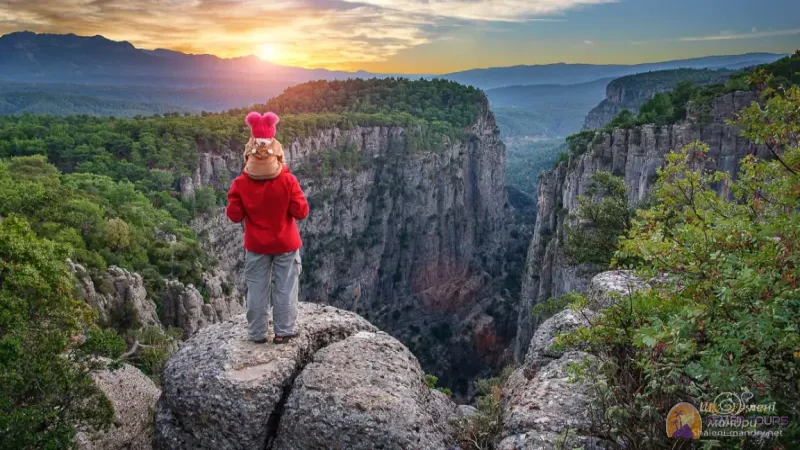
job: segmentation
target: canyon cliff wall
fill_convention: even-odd
[[[640,107],[648,100],[658,93],[672,90],[682,81],[687,81],[700,85],[716,83],[724,83],[734,71],[722,70],[675,69],[630,75],[613,80],[606,88],[606,98],[588,113],[583,128],[585,130],[601,128],[608,124],[615,116],[625,109],[637,114]]]
[[[516,309],[501,285],[505,274],[504,252],[511,212],[504,187],[505,150],[487,103],[483,105],[478,120],[459,139],[445,139],[440,145],[420,144],[417,132],[399,127],[356,127],[350,130],[330,129],[284,145],[288,165],[297,176],[312,206],[310,216],[299,224],[304,242],[300,300],[328,304],[362,314],[381,329],[402,340],[420,359],[425,369],[439,375],[444,384],[465,390],[469,380],[507,356],[516,328]],[[230,223],[222,211],[196,220],[192,224],[209,252],[217,259],[219,268],[230,274],[244,293],[241,274],[243,268],[242,225]],[[239,174],[242,166],[240,149],[201,149],[199,168],[181,183],[182,195],[191,196],[197,187],[209,185],[226,190],[231,179]]]
[[[522,361],[537,324],[530,311],[533,306],[572,291],[582,291],[587,289],[592,276],[605,269],[605,267],[574,266],[567,263],[560,250],[564,222],[570,213],[575,211],[578,196],[585,195],[595,172],[608,171],[623,178],[628,188],[628,202],[634,205],[646,199],[656,179],[656,169],[664,164],[664,156],[672,150],[677,150],[698,139],[709,145],[710,151],[706,167],[729,172],[735,177],[739,160],[755,150],[752,144],[740,135],[736,128],[725,123],[738,110],[759,99],[756,92],[733,92],[712,100],[710,116],[701,121],[690,111],[689,120],[668,126],[647,125],[630,129],[616,129],[611,133],[601,133],[583,154],[542,175],[538,197],[538,210],[533,239],[530,244],[522,284],[516,343],[514,352],[516,361]],[[727,193],[727,185],[719,187],[721,193]]]

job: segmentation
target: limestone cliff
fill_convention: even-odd
[[[700,120],[690,111],[689,120],[668,126],[660,127],[648,125],[631,129],[617,129],[610,133],[601,133],[585,153],[543,174],[539,187],[537,216],[533,239],[530,244],[522,284],[515,355],[517,362],[522,360],[536,326],[531,310],[534,305],[569,292],[585,290],[592,275],[602,271],[603,267],[578,267],[567,264],[560,251],[564,219],[575,210],[578,196],[585,195],[595,172],[608,171],[623,178],[628,188],[629,204],[635,204],[647,198],[656,178],[656,169],[664,164],[664,156],[669,152],[697,140],[708,143],[710,151],[706,167],[736,174],[739,160],[754,150],[750,142],[739,135],[736,128],[725,124],[725,120],[731,118],[734,112],[758,100],[758,94],[753,92],[734,92],[712,100],[710,119]],[[728,186],[721,185],[719,190],[724,193]]]
[[[672,90],[682,81],[687,81],[697,84],[707,84],[725,82],[734,71],[727,70],[687,69],[677,69],[636,74],[618,78],[609,83],[606,89],[606,98],[597,106],[590,111],[585,119],[584,130],[602,128],[625,108],[636,114],[643,103],[651,98],[657,93]]]
[[[516,310],[501,287],[489,284],[504,277],[503,251],[511,215],[504,186],[505,151],[488,104],[483,104],[479,118],[460,138],[445,138],[440,144],[420,143],[414,131],[398,127],[355,127],[349,130],[327,129],[305,139],[284,143],[287,162],[298,178],[311,203],[311,216],[300,224],[304,244],[301,300],[329,304],[362,314],[380,328],[401,339],[421,359],[424,368],[439,375],[445,384],[464,389],[469,379],[499,361],[514,338]],[[220,269],[231,274],[242,289],[243,250],[241,246],[242,226],[230,223],[221,212],[192,222],[208,250],[217,258]],[[190,196],[198,186],[210,185],[223,190],[242,168],[240,149],[201,149],[199,168],[181,183],[182,194]]]

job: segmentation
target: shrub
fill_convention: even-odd
[[[72,448],[77,424],[88,428],[104,429],[110,425],[113,417],[113,406],[91,380],[90,373],[99,367],[91,362],[75,343],[74,337],[91,324],[93,315],[86,305],[75,298],[73,280],[66,262],[67,254],[62,247],[50,241],[37,238],[26,221],[13,215],[0,219],[0,335],[0,441],[4,448]]]
[[[156,326],[149,326],[141,329],[129,332],[132,339],[140,344],[139,350],[130,357],[131,363],[152,379],[156,384],[160,384],[161,377],[164,366],[171,355],[177,350],[178,343],[184,332],[179,328],[169,328],[166,333]]]
[[[438,382],[438,377],[430,374],[425,374],[424,379],[427,386],[431,389],[435,389],[443,393],[448,396],[452,396],[452,391],[448,388],[441,387],[437,386]]]
[[[638,261],[633,266],[645,279],[666,274],[658,288],[628,296],[595,318],[591,327],[558,338],[561,344],[587,344],[602,362],[598,371],[577,367],[574,373],[594,387],[597,425],[607,440],[627,449],[674,448],[675,443],[663,433],[664,420],[671,406],[682,400],[698,405],[726,392],[751,392],[755,403],[776,403],[774,416],[795,416],[800,410],[800,335],[797,327],[800,308],[800,151],[793,136],[800,135],[800,87],[792,87],[783,94],[768,99],[764,108],[754,104],[742,111],[736,123],[751,142],[765,145],[772,155],[771,159],[743,158],[736,181],[726,173],[707,171],[701,163],[708,158],[708,146],[698,142],[668,155],[654,191],[654,203],[632,220],[629,236],[620,241],[616,259],[632,258]],[[712,443],[721,448],[793,448],[800,437],[800,424],[791,421],[780,436],[762,442],[748,437],[725,439]],[[713,189],[720,184],[729,184],[732,197],[721,196]]]
[[[500,376],[476,381],[475,386],[478,393],[476,404],[477,412],[471,416],[453,421],[454,429],[454,438],[462,450],[489,450],[494,448],[503,429],[502,417],[501,396],[503,385],[513,372],[513,367],[506,367]]]
[[[85,340],[82,346],[83,350],[88,353],[113,359],[119,358],[127,349],[127,345],[124,339],[118,335],[116,331],[112,329],[105,329],[95,328],[87,331],[85,335]]]
[[[618,239],[628,227],[635,212],[635,208],[628,206],[626,186],[622,178],[614,176],[609,172],[599,171],[592,176],[592,183],[587,192],[589,196],[581,196],[577,198],[578,207],[564,226],[564,239],[562,250],[570,264],[595,264],[608,265],[616,249]]]

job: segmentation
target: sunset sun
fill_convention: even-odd
[[[277,44],[267,43],[260,46],[258,50],[258,57],[264,60],[274,62],[280,58],[281,54],[280,50]]]

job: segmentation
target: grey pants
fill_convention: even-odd
[[[276,255],[259,254],[250,252],[246,253],[245,275],[247,287],[247,311],[246,316],[249,328],[250,339],[259,340],[267,338],[268,311],[271,303],[274,315],[273,320],[274,332],[276,336],[287,336],[294,333],[297,313],[299,278],[302,268],[299,251]],[[274,284],[270,290],[271,280],[274,273]]]

